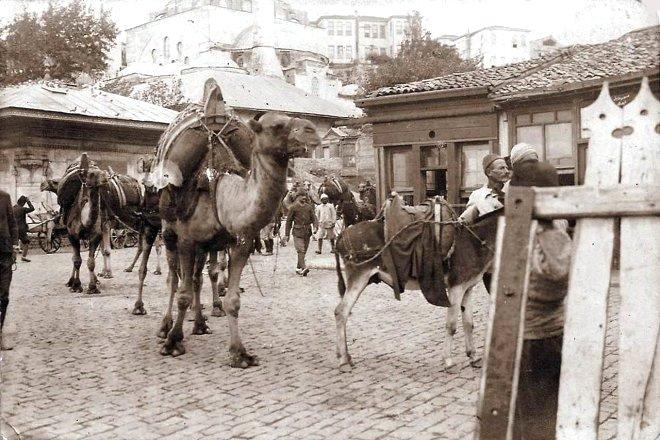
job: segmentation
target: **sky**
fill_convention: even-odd
[[[640,3],[635,0],[407,0],[288,0],[293,6],[307,11],[310,19],[316,19],[319,15],[340,14],[352,14],[384,16],[409,13],[418,9],[424,18],[424,26],[435,36],[450,34],[458,35],[487,26],[496,25],[524,28],[532,31],[532,38],[553,35],[563,44],[601,42],[618,36],[632,29],[658,24],[660,0],[644,0]],[[147,21],[150,12],[161,8],[166,0],[86,0],[89,4],[109,10],[121,29],[131,27]],[[25,5],[33,10],[43,9],[48,0],[0,0],[0,22],[6,22]]]

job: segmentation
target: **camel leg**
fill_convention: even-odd
[[[90,279],[87,291],[85,292],[88,294],[99,294],[100,292],[98,287],[99,283],[98,279],[94,271],[95,269],[95,254],[96,250],[100,243],[100,240],[98,236],[94,236],[89,242],[88,257],[87,262],[87,266],[89,273]]]
[[[104,264],[104,269],[99,275],[100,277],[105,278],[113,278],[111,267],[111,250],[110,229],[109,225],[105,225],[107,226],[102,226],[102,252]]]
[[[147,266],[151,250],[154,242],[155,236],[148,228],[140,235],[140,251],[137,252],[136,258],[142,253],[142,257],[139,272],[139,279],[138,296],[133,309],[132,314],[137,315],[144,315],[147,313],[144,307],[143,301],[142,299],[144,286],[144,282],[147,272]]]
[[[473,314],[473,306],[471,298],[473,287],[469,287],[466,291],[464,295],[461,307],[462,317],[462,322],[465,335],[466,353],[470,361],[470,365],[476,368],[481,367],[481,358],[476,357],[476,352],[473,340],[473,331],[474,327]]]
[[[168,267],[168,280],[170,288],[170,295],[167,310],[162,320],[160,329],[157,336],[162,339],[166,338],[173,325],[172,313],[174,297],[178,289],[179,279],[179,263],[176,245],[176,237],[174,234],[173,237],[165,241]]]
[[[123,271],[127,272],[132,272],[140,256],[143,252],[144,247],[143,243],[145,238],[145,231],[142,231],[139,236],[138,244],[136,253],[130,265]]]
[[[211,334],[212,332],[206,323],[207,318],[202,314],[202,305],[200,295],[203,282],[202,274],[207,258],[207,252],[197,252],[195,264],[193,278],[194,304],[193,308],[195,313],[194,325],[193,327],[192,334],[198,335],[207,334]]]
[[[250,251],[250,243],[242,243],[231,248],[231,252],[229,256],[229,275],[228,286],[226,295],[223,299],[223,308],[227,314],[230,336],[230,367],[245,368],[259,364],[256,357],[248,354],[242,343],[239,332],[238,323],[238,317],[240,306],[240,295],[239,284],[242,271],[247,261]]]
[[[196,257],[193,243],[178,243],[179,266],[181,270],[182,285],[177,294],[177,302],[178,312],[174,325],[168,334],[161,351],[161,355],[169,355],[176,357],[185,353],[185,348],[183,344],[183,323],[185,319],[185,315],[193,300],[193,274]]]
[[[347,288],[345,293],[340,302],[337,306],[334,313],[335,315],[337,331],[337,357],[339,361],[339,368],[341,372],[350,372],[352,367],[353,363],[348,351],[346,336],[346,323],[353,307],[361,294],[368,284],[371,276],[375,274],[373,270],[367,271],[361,271],[349,272],[347,269]]]
[[[445,355],[445,363],[446,371],[451,372],[455,372],[455,365],[452,356],[454,336],[457,330],[459,311],[465,290],[464,285],[449,287],[449,299],[451,306],[447,309],[446,326]]]
[[[160,261],[161,255],[162,245],[162,241],[157,235],[155,240],[156,260],[156,268],[153,272],[154,275],[160,275],[162,274]]]
[[[224,291],[224,275],[221,281],[222,287],[221,288],[218,282],[219,276],[222,272],[220,263],[218,261],[218,252],[210,252],[209,257],[209,276],[211,285],[212,293],[213,309],[211,315],[217,317],[227,316],[226,315],[222,307],[222,302],[220,299],[219,290],[220,288]],[[226,269],[226,261],[225,259],[224,264]]]
[[[69,240],[72,246],[73,252],[72,260],[73,264],[72,274],[66,286],[69,287],[71,292],[75,292],[79,293],[83,291],[81,282],[79,276],[79,271],[82,264],[82,259],[80,249],[80,242],[79,238],[69,234]]]

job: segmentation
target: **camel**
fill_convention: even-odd
[[[107,184],[108,175],[89,161],[87,156],[84,152],[79,159],[68,167],[63,178],[56,182],[49,182],[42,186],[42,190],[56,191],[58,195],[58,203],[61,207],[63,214],[63,223],[67,226],[68,237],[73,249],[73,268],[71,276],[66,285],[73,292],[83,292],[82,286],[79,275],[79,271],[82,263],[80,240],[88,240],[89,244],[87,266],[90,277],[87,294],[100,294],[98,278],[94,272],[95,266],[95,251],[101,244],[104,261],[104,268],[99,277],[111,278],[112,274],[110,262],[110,223],[101,196],[101,188]]]
[[[454,372],[453,347],[453,337],[457,330],[459,307],[462,314],[462,321],[465,334],[466,352],[472,366],[479,367],[482,359],[477,358],[473,341],[473,309],[471,299],[472,289],[482,278],[484,272],[488,270],[493,260],[498,217],[502,209],[480,217],[475,223],[468,226],[457,223],[454,231],[453,250],[447,260],[449,269],[445,276],[445,283],[448,288],[449,307],[446,320],[445,365],[447,371]],[[374,255],[385,245],[383,218],[375,220],[359,223],[344,230],[337,240],[335,248],[336,269],[338,277],[338,286],[341,300],[335,310],[337,333],[337,354],[340,372],[350,372],[353,366],[353,362],[349,354],[346,340],[346,323],[353,307],[364,289],[370,284],[382,281],[392,287],[393,283],[392,277],[382,269],[383,261],[380,256],[362,266],[350,249],[370,249]],[[345,278],[341,271],[340,259],[344,261]]]
[[[275,112],[268,112],[256,120],[249,120],[249,128],[254,132],[250,139],[252,149],[249,174],[245,177],[235,173],[219,174],[212,160],[217,153],[212,143],[226,124],[214,116],[224,111],[220,106],[221,95],[216,85],[207,81],[206,87],[204,113],[197,112],[197,120],[191,116],[190,130],[177,130],[177,119],[185,125],[186,117],[177,118],[170,127],[172,133],[179,133],[169,144],[162,142],[159,146],[156,170],[165,170],[162,174],[168,184],[161,194],[160,207],[169,270],[170,300],[158,336],[166,338],[160,354],[178,356],[185,353],[182,328],[186,311],[192,302],[195,313],[193,334],[210,333],[203,316],[199,299],[202,272],[208,251],[229,251],[227,291],[222,304],[227,315],[231,340],[229,348],[231,366],[243,368],[258,364],[257,357],[248,354],[240,338],[238,326],[238,314],[240,307],[240,276],[249,256],[252,240],[267,223],[271,221],[286,190],[286,175],[289,158],[305,155],[309,148],[321,144],[313,122],[304,119],[294,118]],[[183,197],[190,202],[187,216],[181,213],[179,189],[173,189],[173,180],[185,188],[191,181],[193,172],[184,172],[183,165],[201,172],[194,174],[195,194],[191,201],[184,191]],[[172,308],[176,292],[178,310],[176,321],[172,324]],[[230,141],[225,153],[237,157],[234,146]],[[189,163],[201,157],[194,166]],[[179,209],[176,217],[171,211]],[[209,190],[199,190],[200,185]],[[204,130],[192,128],[201,126]]]
[[[375,205],[371,205],[365,201],[358,201],[344,180],[334,176],[329,177],[327,175],[317,191],[319,195],[323,193],[329,196],[329,201],[336,207],[338,216],[342,217],[345,228],[359,222],[373,219],[376,215],[376,210]]]

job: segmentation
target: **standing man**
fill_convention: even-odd
[[[329,198],[327,194],[324,193],[320,196],[321,204],[317,206],[315,214],[319,224],[317,236],[318,244],[318,249],[315,254],[322,254],[322,243],[324,238],[330,241],[331,249],[331,253],[334,253],[335,233],[334,229],[337,218],[335,207],[332,204],[328,203]]]
[[[0,189],[0,350],[12,349],[3,342],[2,332],[9,302],[9,292],[12,276],[12,268],[15,257],[15,249],[18,239],[18,233],[12,207],[11,199],[8,193]]]
[[[290,208],[286,221],[284,243],[288,241],[292,231],[294,238],[294,244],[297,254],[297,264],[296,273],[301,276],[307,276],[310,270],[306,267],[305,258],[313,230],[317,229],[318,224],[313,207],[305,190],[298,193],[295,202]]]
[[[510,178],[509,169],[504,158],[494,154],[487,154],[482,161],[483,170],[489,181],[484,186],[472,192],[469,198],[466,209],[459,218],[459,221],[470,224],[475,221],[478,217],[498,209],[504,206],[505,184]],[[493,273],[487,272],[483,276],[483,281],[487,291],[490,293],[490,286]]]
[[[16,205],[13,208],[13,212],[18,232],[18,237],[20,241],[22,250],[22,256],[21,261],[26,262],[31,262],[27,257],[30,241],[27,234],[28,232],[28,228],[26,219],[26,215],[34,211],[34,207],[31,202],[26,196],[22,195],[18,200]],[[24,207],[27,203],[28,207]]]

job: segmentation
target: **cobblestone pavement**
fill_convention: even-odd
[[[293,274],[294,251],[289,247],[280,249],[277,271],[273,274],[275,257],[254,256],[253,263],[264,297],[259,294],[249,265],[244,272],[240,325],[245,346],[260,357],[261,365],[247,370],[228,368],[228,330],[225,318],[208,318],[213,335],[191,336],[192,321],[185,324],[187,353],[179,358],[161,357],[156,332],[167,302],[165,276],[148,275],[145,302],[147,316],[132,316],[138,274],[122,272],[135,250],[127,249],[113,253],[114,279],[101,281],[102,295],[71,294],[64,285],[70,271],[70,254],[34,255],[32,263],[19,265],[14,277],[7,332],[15,350],[2,353],[2,415],[24,439],[276,439],[468,439],[474,431],[476,401],[481,370],[471,369],[463,352],[463,333],[459,328],[455,354],[460,369],[454,375],[443,371],[444,310],[428,305],[418,291],[405,295],[399,303],[385,286],[370,286],[355,307],[348,328],[350,349],[356,364],[352,373],[338,373],[334,351],[335,337],[334,308],[338,301],[335,272],[314,269],[306,279]],[[609,335],[606,363],[602,438],[611,438],[616,422],[615,392],[616,340]],[[481,285],[476,293],[475,340],[482,354],[488,298]],[[330,267],[332,259],[327,255],[310,259],[315,267]],[[210,303],[210,289],[205,285],[202,301]]]

